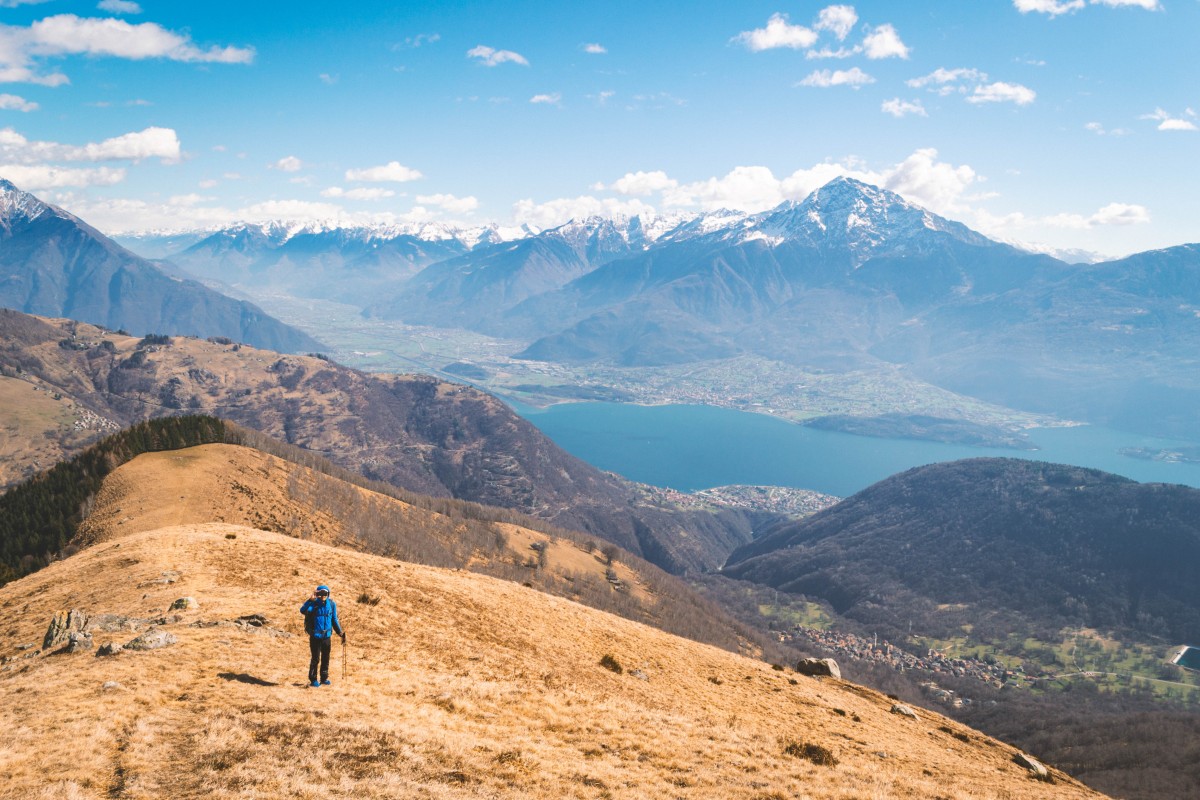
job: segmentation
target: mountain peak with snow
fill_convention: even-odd
[[[10,228],[14,222],[31,221],[52,208],[30,193],[21,190],[8,180],[0,179],[0,222]]]

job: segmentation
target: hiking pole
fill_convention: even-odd
[[[343,634],[342,639],[342,654],[343,670],[342,679],[345,680],[347,676],[347,645],[346,638]]]

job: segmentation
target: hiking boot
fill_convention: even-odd
[[[320,682],[321,685],[325,685],[326,686],[331,685],[331,681],[327,679],[325,679]]]
[[[320,685],[318,681],[315,680],[310,683],[310,687],[314,688],[318,688]]]

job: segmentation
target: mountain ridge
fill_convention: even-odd
[[[75,317],[114,329],[124,328],[139,334],[157,333],[228,337],[291,352],[320,350],[322,346],[315,339],[270,317],[256,305],[222,296],[197,282],[164,273],[160,268],[123,248],[75,216],[22,191],[6,180],[0,180],[0,268],[7,273],[0,281],[0,305],[43,315]]]

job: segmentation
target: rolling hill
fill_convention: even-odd
[[[726,575],[828,600],[838,612],[903,639],[906,624],[914,634],[942,637],[961,635],[964,625],[975,637],[1004,636],[1011,630],[1034,630],[1053,640],[1067,626],[1120,632],[1126,639],[1200,640],[1200,600],[1195,593],[1195,565],[1200,562],[1200,491],[1180,485],[1144,484],[1095,470],[1014,459],[971,459],[916,468],[887,479],[806,520],[781,524],[732,554],[724,570]]]
[[[950,797],[979,800],[1019,797],[1086,798],[1099,796],[1056,770],[1042,783],[1014,761],[1016,751],[928,711],[914,719],[890,712],[894,701],[851,684],[803,677],[487,576],[410,564],[227,523],[209,522],[122,533],[3,588],[5,605],[19,608],[0,643],[0,719],[19,744],[4,747],[5,798],[43,794],[81,798],[167,796],[178,798],[346,795],[361,797],[667,797]],[[332,585],[350,641],[345,671],[335,664],[333,688],[305,689],[307,651],[297,607],[317,581]],[[78,652],[38,649],[52,617],[73,608]],[[144,633],[166,646],[97,657],[92,648],[109,642],[126,645]],[[195,604],[177,612],[168,608],[185,595]]]

